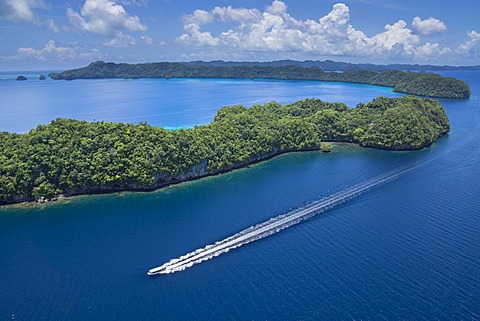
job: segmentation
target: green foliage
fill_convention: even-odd
[[[437,97],[459,99],[468,98],[471,93],[468,84],[459,80],[434,74],[424,74],[410,81],[400,82],[394,86],[394,91],[428,97]]]
[[[333,146],[329,143],[322,142],[321,144],[320,142],[320,150],[323,152],[330,152],[332,147]]]
[[[283,152],[315,149],[330,150],[330,146],[322,141],[340,141],[355,142],[365,146],[398,150],[417,149],[430,145],[435,139],[449,131],[449,123],[443,107],[435,100],[410,96],[394,99],[381,97],[351,110],[341,103],[329,103],[316,99],[306,99],[282,106],[275,102],[245,108],[241,105],[222,107],[212,123],[194,128],[169,131],[142,122],[137,125],[106,122],[89,122],[67,119],[58,119],[47,125],[41,125],[26,134],[0,133],[0,203],[30,200],[44,196],[49,197],[63,193],[68,195],[95,192],[130,189],[149,189],[180,180],[221,172]]]
[[[106,63],[102,61],[92,63],[86,67],[65,71],[61,73],[51,73],[50,78],[55,79],[64,79],[68,80],[77,79],[110,78],[247,78],[252,79],[256,78],[294,80],[315,80],[335,82],[343,82],[369,84],[390,87],[394,87],[395,91],[429,97],[446,98],[468,98],[470,94],[469,86],[465,82],[452,78],[443,77],[439,75],[410,72],[405,72],[398,70],[388,70],[380,73],[368,70],[356,70],[344,72],[326,72],[317,67],[303,67],[295,65],[269,66],[256,65],[252,66],[236,66],[232,65],[222,66],[191,65],[169,62],[138,64],[124,64]]]
[[[367,104],[361,105],[352,110],[351,114],[357,121],[356,127],[353,131],[353,141],[357,142],[364,146],[387,148],[396,150],[411,149],[419,149],[423,147],[428,146],[440,135],[450,130],[449,122],[443,107],[435,100],[426,98],[422,99],[411,96],[400,98],[401,104],[396,103],[396,100],[382,97],[378,98]],[[362,115],[368,115],[368,121],[365,117],[363,122],[358,122],[358,119],[362,119]]]

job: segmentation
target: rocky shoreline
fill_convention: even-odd
[[[269,160],[281,155],[290,153],[313,152],[331,153],[331,150],[323,150],[320,148],[307,148],[309,149],[279,151],[239,164],[227,169],[211,172],[205,171],[206,161],[193,167],[187,173],[174,177],[163,175],[158,175],[151,187],[137,187],[133,186],[125,187],[116,187],[88,188],[73,190],[51,197],[43,196],[39,198],[29,197],[22,195],[18,195],[14,201],[0,204],[0,206],[9,206],[22,204],[31,205],[42,205],[54,202],[67,200],[77,196],[110,194],[122,192],[150,192],[186,182],[219,175],[243,168]],[[362,146],[360,144],[344,141],[326,141],[322,143],[327,143],[334,146],[352,146],[362,148],[368,148],[381,150],[398,151],[412,151],[419,150],[419,148],[414,148],[398,150],[390,148]]]

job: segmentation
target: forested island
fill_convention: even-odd
[[[402,64],[383,64],[385,65],[368,63],[351,63],[328,60],[321,61],[317,60],[310,60],[300,61],[288,59],[282,60],[261,62],[257,61],[225,61],[221,60],[205,61],[199,60],[197,61],[183,62],[190,66],[198,65],[215,66],[284,66],[293,65],[303,67],[317,67],[325,71],[343,71],[366,70],[376,71],[379,72],[389,70],[418,71],[436,71],[459,70],[480,70],[480,65],[461,66],[441,65]]]
[[[240,105],[222,107],[217,113],[212,123],[191,129],[167,130],[144,123],[132,124],[105,122],[90,122],[68,119],[57,119],[46,125],[41,125],[25,134],[0,132],[0,203],[4,204],[53,198],[62,194],[66,196],[90,193],[100,193],[127,190],[152,190],[174,183],[220,173],[273,157],[285,152],[328,149],[325,142],[351,142],[367,147],[395,150],[416,150],[430,145],[439,137],[449,132],[450,126],[445,110],[437,100],[408,96],[400,98],[379,97],[368,103],[350,109],[344,103],[329,103],[316,99],[306,99],[282,106],[275,102],[247,107]]]
[[[471,92],[468,84],[464,81],[449,77],[444,77],[436,74],[421,72],[406,72],[398,70],[389,70],[378,72],[367,70],[357,70],[342,72],[327,72],[315,66],[309,67],[303,67],[295,65],[275,66],[254,65],[250,66],[238,66],[230,65],[224,66],[188,64],[184,63],[167,62],[136,64],[117,63],[106,63],[102,61],[96,61],[85,67],[66,71],[59,73],[50,73],[50,77],[57,80],[62,79],[68,80],[81,79],[116,78],[226,78],[251,79],[311,80],[356,83],[392,87],[393,91],[403,93],[435,98],[465,99],[470,97]]]

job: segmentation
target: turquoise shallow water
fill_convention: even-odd
[[[303,81],[207,79],[139,79],[135,80],[115,79],[81,80],[70,81],[38,80],[38,75],[23,73],[28,77],[28,81],[15,81],[15,73],[0,73],[0,98],[2,102],[2,116],[0,120],[0,130],[12,132],[26,132],[37,125],[49,123],[53,119],[61,117],[95,121],[116,121],[134,123],[145,121],[152,125],[170,128],[190,127],[211,122],[217,110],[225,105],[242,104],[249,106],[256,104],[263,104],[273,100],[283,104],[309,97],[319,97],[327,101],[341,101],[352,107],[380,95],[399,96],[389,88],[378,87],[356,84],[342,85],[331,83]]]
[[[330,155],[316,152],[288,154],[241,170],[148,193],[128,193],[79,197],[45,206],[0,208],[0,320],[88,320],[95,319],[140,320],[216,319],[221,320],[352,319],[479,319],[480,274],[480,149],[477,142],[480,131],[479,72],[453,72],[454,76],[467,80],[473,88],[472,99],[464,101],[442,101],[451,120],[452,132],[429,148],[418,152],[397,153],[346,146],[336,147]],[[126,111],[145,117],[148,122],[173,127],[209,122],[218,106],[237,103],[250,104],[274,99],[284,103],[311,96],[347,102],[351,106],[379,95],[395,96],[389,89],[369,86],[307,82],[196,80],[116,80],[31,83],[18,87],[16,82],[4,80],[0,86],[16,90],[0,91],[3,106],[9,105],[5,95],[33,90],[45,94],[47,106],[37,102],[45,110],[52,107],[50,116],[60,111],[79,119],[91,101],[97,101],[91,111],[113,117],[124,117]],[[145,274],[148,269],[296,207],[393,169],[424,161],[428,163],[392,182],[370,191],[318,217],[178,273],[151,278]],[[148,92],[152,101],[163,101],[158,111],[163,117],[148,119],[150,112],[132,108]],[[109,91],[120,93],[118,87],[131,88],[123,110],[114,108],[113,99],[103,96]],[[1,129],[26,132],[36,120],[6,122],[2,117]],[[52,100],[72,101],[70,110],[51,105]],[[28,101],[16,104],[19,115],[34,105]],[[199,109],[186,111],[180,101],[194,101]],[[162,108],[178,111],[174,118]],[[72,94],[91,91],[93,96]],[[183,93],[179,99],[172,99],[174,93]]]

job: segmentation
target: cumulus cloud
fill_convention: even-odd
[[[187,33],[181,35],[177,40],[179,42],[187,43],[200,46],[204,46],[206,45],[211,46],[215,46],[221,43],[219,39],[212,36],[211,32],[204,32],[200,31],[201,28],[199,24],[193,22],[184,25],[184,29]]]
[[[45,46],[44,48],[38,50],[33,48],[20,48],[16,51],[19,57],[29,58],[33,58],[41,61],[45,61],[53,59],[70,60],[76,58],[76,52],[73,48],[67,47],[57,47],[54,40],[50,40]]]
[[[272,5],[267,7],[266,12],[267,12],[273,15],[280,15],[286,13],[287,9],[287,8],[286,4],[281,1],[277,0],[272,1]]]
[[[412,24],[412,26],[416,32],[417,33],[425,36],[429,36],[435,34],[443,33],[447,31],[448,29],[445,24],[441,21],[433,17],[423,20],[419,17],[417,16],[413,19]]]
[[[416,46],[420,43],[420,38],[416,35],[414,35],[412,31],[406,27],[407,25],[405,21],[399,20],[398,22],[392,25],[385,25],[385,32],[376,35],[369,40],[369,42],[374,53],[379,54],[387,54],[400,55],[404,54],[409,55],[415,55],[416,51]]]
[[[45,3],[41,0],[0,0],[0,17],[4,17],[16,21],[37,22],[38,19],[34,13],[34,9],[39,8],[44,8],[46,7]]]
[[[112,1],[104,0],[85,0],[85,2],[79,13],[70,8],[67,9],[67,15],[71,23],[77,28],[81,30],[106,36],[113,36],[118,37],[118,33],[124,31],[143,31],[148,30],[146,26],[140,22],[140,18],[137,16],[132,16],[127,13],[123,6]]]
[[[204,10],[195,10],[192,14],[183,16],[182,19],[185,25],[194,24],[199,25],[203,25],[208,23],[214,21],[214,15]]]
[[[260,11],[254,8],[252,9],[238,8],[234,8],[229,6],[227,7],[216,7],[212,10],[211,15],[212,13],[212,18],[215,18],[223,22],[234,21],[238,22],[242,24],[240,27],[244,27],[246,22],[247,23],[260,19],[261,15],[262,15]]]
[[[467,33],[469,40],[462,44],[456,49],[456,53],[457,53],[463,56],[478,58],[480,57],[480,33],[479,33],[474,30],[471,31]]]
[[[416,58],[419,60],[429,61],[432,57],[451,57],[454,53],[455,52],[451,49],[446,47],[442,48],[439,44],[435,43],[430,43],[428,42],[423,45],[416,48]]]
[[[411,28],[402,20],[386,25],[384,31],[371,37],[353,27],[350,22],[350,10],[348,6],[342,3],[335,4],[330,12],[316,20],[311,19],[303,20],[297,19],[289,14],[287,5],[279,0],[275,0],[263,11],[253,8],[216,7],[209,11],[197,10],[182,18],[184,33],[177,38],[177,42],[200,47],[216,47],[224,49],[250,51],[281,52],[300,52],[318,55],[359,56],[369,57],[374,56],[380,56],[384,59],[393,58],[421,59],[437,58],[454,54],[456,51],[434,43],[422,43],[421,36],[426,36],[444,32],[448,30],[444,23],[432,17],[424,20],[418,17],[414,17]],[[458,48],[457,51],[470,52],[477,50],[478,46],[477,32],[469,33],[470,40]],[[219,25],[225,27],[219,32],[214,33],[212,28],[208,27],[214,23],[216,29]]]
[[[101,53],[97,48],[86,52],[81,52],[78,47],[72,46],[58,46],[54,40],[49,40],[43,48],[39,49],[28,47],[24,47],[17,49],[16,55],[7,57],[2,57],[2,60],[9,60],[22,61],[26,60],[43,61],[72,61],[77,59],[90,60],[105,58],[105,55]]]
[[[418,37],[412,34],[411,30],[407,29],[405,21],[401,21],[391,26],[387,24],[385,32],[369,39],[364,33],[354,28],[350,23],[350,10],[345,4],[339,3],[334,5],[331,12],[318,20],[297,20],[287,12],[287,6],[282,1],[276,0],[262,12],[255,9],[237,9],[230,7],[216,7],[209,12],[198,10],[184,19],[184,27],[185,33],[178,38],[178,42],[185,42],[198,45],[225,45],[231,47],[249,50],[280,51],[299,51],[316,52],[320,54],[337,55],[367,54],[372,52],[381,53],[398,50],[398,48],[405,48],[411,51],[412,46],[418,42]],[[239,27],[221,32],[218,36],[213,36],[210,32],[201,30],[201,26],[214,20],[223,22],[228,21],[234,21],[239,23]]]
[[[350,17],[350,13],[349,8],[344,4],[340,3],[334,5],[331,12],[317,21],[312,20],[308,20],[304,23],[307,28],[305,32],[302,32],[302,37],[305,38],[308,44],[306,49],[326,54],[330,53],[340,55],[345,54],[349,54],[353,52],[361,53],[366,51],[367,39],[366,35],[362,32],[357,30],[349,23]],[[300,21],[296,25],[302,24]],[[294,29],[299,28],[294,26]]]

